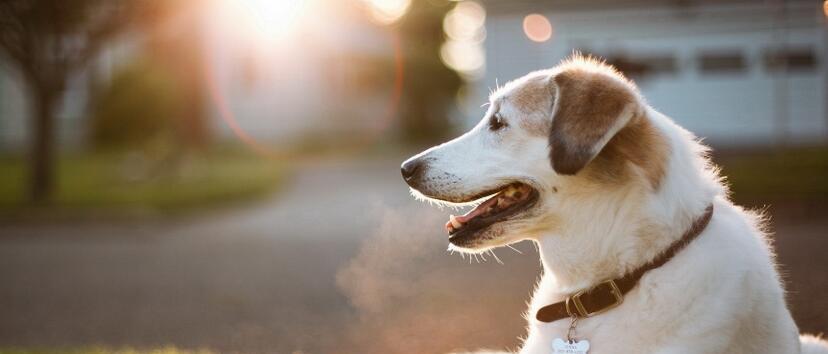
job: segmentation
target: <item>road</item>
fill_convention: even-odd
[[[322,160],[302,164],[287,188],[270,199],[247,206],[170,220],[0,225],[0,346],[45,347],[92,345],[150,347],[173,345],[185,348],[207,348],[223,352],[301,353],[444,352],[455,349],[514,348],[523,332],[522,310],[541,268],[532,244],[517,245],[523,254],[503,249],[497,254],[504,264],[499,264],[490,256],[478,262],[447,253],[441,227],[448,211],[438,211],[411,200],[397,173],[401,158]],[[778,253],[792,290],[791,301],[801,327],[813,332],[828,329],[828,305],[821,294],[828,292],[828,257],[824,257],[828,224],[824,217],[778,223]]]

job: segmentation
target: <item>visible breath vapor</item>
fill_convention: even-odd
[[[364,241],[358,253],[337,275],[337,284],[356,310],[354,322],[346,329],[347,351],[357,350],[367,353],[441,353],[485,347],[493,348],[514,348],[518,343],[517,336],[524,334],[521,313],[538,271],[536,254],[523,256],[512,251],[488,258],[488,262],[469,264],[467,260],[446,252],[447,239],[441,232],[446,215],[427,208],[420,207],[386,211],[375,233]],[[499,264],[501,258],[506,265]]]

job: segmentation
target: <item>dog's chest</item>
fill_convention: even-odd
[[[631,316],[626,319],[621,318],[628,312],[622,310],[621,313],[605,314],[594,317],[579,320],[574,330],[570,334],[569,329],[571,323],[570,319],[564,319],[550,323],[533,323],[528,337],[520,353],[527,354],[602,354],[644,353],[650,352],[653,344],[658,341],[653,338],[642,341],[642,336],[637,335],[634,331],[650,331],[645,324],[632,325],[631,321],[639,321],[635,316]],[[568,333],[575,342],[569,343],[568,338]]]

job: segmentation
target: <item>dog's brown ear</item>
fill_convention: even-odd
[[[552,120],[549,138],[550,148],[550,158],[553,169],[558,173],[564,175],[574,175],[583,169],[603,148],[614,135],[627,124],[637,108],[636,96],[628,86],[622,81],[607,74],[574,68],[570,68],[559,73],[552,77],[552,83],[556,97],[553,109]]]

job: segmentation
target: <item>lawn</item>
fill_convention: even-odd
[[[722,172],[731,186],[733,197],[740,201],[828,201],[828,147],[814,147],[812,148],[796,148],[767,152],[742,153],[738,154],[725,154],[715,160],[722,168]]]
[[[165,159],[150,159],[135,153],[86,153],[66,154],[59,157],[57,172],[57,188],[53,203],[46,207],[36,207],[28,204],[26,199],[27,181],[26,161],[22,158],[10,156],[0,157],[0,203],[0,211],[15,215],[45,212],[51,214],[58,212],[92,212],[117,213],[131,211],[150,211],[169,213],[199,209],[267,196],[276,190],[285,177],[284,163],[237,149],[224,148]]]

